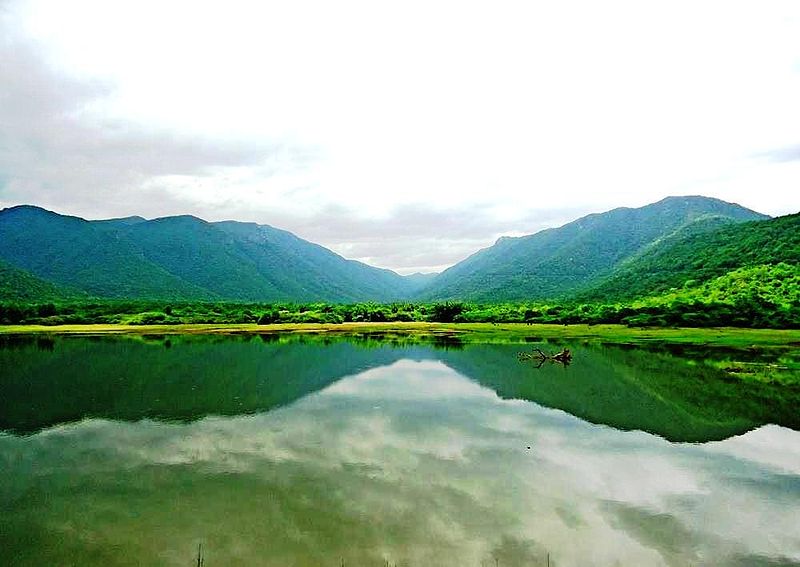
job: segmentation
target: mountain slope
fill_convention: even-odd
[[[677,232],[702,233],[726,223],[764,219],[768,217],[734,204],[710,198],[692,196],[688,197],[671,197],[638,209],[620,208],[605,213],[589,215],[561,227],[518,238],[501,238],[494,246],[484,249],[442,273],[420,295],[420,299],[462,299],[486,302],[562,298],[599,283],[624,262],[652,247],[659,248],[659,243]]]
[[[37,207],[21,206],[0,211],[0,257],[14,266],[57,285],[73,287],[94,296],[105,297],[179,298],[184,297],[211,299],[217,297],[212,293],[190,284],[144,258],[136,246],[117,231],[107,226],[99,227],[93,223],[80,218],[60,215]]]
[[[389,301],[408,297],[419,284],[395,273],[346,259],[324,248],[269,226],[235,222],[210,223],[191,216],[167,217],[148,221],[139,217],[93,221],[60,215],[37,207],[19,206],[0,211],[0,257],[10,265],[59,286],[69,286],[95,297],[185,300],[314,301],[348,302],[359,301]]]
[[[64,298],[78,298],[84,294],[48,282],[24,270],[15,267],[0,259],[0,302],[7,301],[15,302],[48,301]]]
[[[145,258],[186,282],[208,291],[221,298],[236,300],[283,299],[281,292],[263,278],[252,262],[238,250],[234,239],[210,223],[192,216],[178,216],[157,219],[133,224],[122,228],[119,232],[132,242],[141,252]]]
[[[375,268],[359,262],[346,259],[323,247],[301,239],[293,234],[270,226],[230,221],[213,224],[236,241],[237,248],[274,287],[282,291],[286,299],[309,301],[325,297],[338,301],[391,301],[407,297],[414,288],[415,283],[389,270]]]
[[[94,221],[60,215],[37,207],[21,206],[0,211],[0,260],[6,261],[2,286],[7,297],[48,300],[65,295],[64,287],[95,297],[181,300],[385,302],[415,297],[422,300],[463,299],[483,302],[567,298],[581,292],[585,298],[602,299],[660,293],[687,281],[717,277],[736,267],[798,261],[797,215],[763,223],[739,224],[743,221],[768,218],[737,205],[702,197],[674,197],[637,209],[620,209],[588,216],[558,228],[519,238],[504,238],[437,276],[422,275],[406,277],[344,258],[327,249],[270,226],[230,221],[212,223],[188,215],[150,220],[134,217]]]
[[[684,232],[660,246],[651,249],[622,266],[605,281],[580,296],[584,299],[608,301],[662,293],[677,287],[691,287],[726,275],[737,269],[776,265],[783,262],[791,266],[800,265],[800,213],[764,221],[739,224],[701,233]],[[742,286],[742,279],[730,279],[719,283],[719,289],[727,289],[732,293],[731,283],[739,281]],[[761,275],[765,277],[776,272],[762,269]]]

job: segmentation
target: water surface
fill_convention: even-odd
[[[12,565],[193,565],[201,542],[206,566],[221,565],[545,565],[549,554],[550,565],[800,565],[800,443],[797,389],[735,379],[691,354],[596,345],[570,345],[576,356],[571,366],[521,364],[515,354],[527,345],[390,344],[372,341],[210,337],[90,338],[5,339],[0,348],[0,468],[0,563]]]

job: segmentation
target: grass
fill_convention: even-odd
[[[259,325],[255,324],[126,325],[102,324],[47,326],[31,325],[0,325],[0,334],[75,334],[86,335],[109,334],[160,335],[199,334],[265,334],[269,333],[292,334],[298,333],[339,335],[438,336],[456,337],[465,342],[524,342],[533,339],[572,339],[618,343],[640,343],[644,342],[682,344],[695,344],[736,348],[763,347],[800,347],[800,330],[786,330],[727,328],[636,328],[619,325],[577,325],[462,323],[393,322],[389,323],[292,324]]]

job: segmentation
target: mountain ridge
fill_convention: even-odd
[[[769,217],[736,204],[701,196],[668,197],[640,208],[619,207],[603,213],[593,213],[557,227],[518,237],[500,237],[494,244],[475,253],[441,273],[402,276],[390,270],[347,259],[322,246],[270,225],[229,220],[210,222],[190,214],[147,219],[137,216],[92,220],[57,213],[34,205],[21,205],[0,210],[0,261],[58,289],[71,289],[91,297],[216,301],[301,302],[305,301],[348,302],[433,301],[452,300],[481,302],[559,300],[578,297],[646,258],[684,240]],[[26,279],[14,272],[17,281]]]
[[[666,197],[655,203],[638,208],[620,207],[604,213],[593,213],[556,228],[549,228],[530,235],[500,239],[492,246],[481,250],[443,272],[422,294],[421,299],[434,300],[510,301],[552,299],[563,299],[604,278],[617,266],[655,241],[693,222],[711,215],[729,217],[732,221],[762,220],[770,217],[735,204],[700,196]]]
[[[417,284],[391,271],[346,259],[323,247],[271,226],[233,221],[209,222],[189,214],[148,220],[137,216],[91,221],[73,216],[63,215],[32,205],[20,205],[0,210],[0,258],[11,266],[55,285],[73,288],[99,298],[127,298],[247,301],[392,301],[408,296]]]

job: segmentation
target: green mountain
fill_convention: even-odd
[[[11,207],[0,212],[0,301],[48,301],[79,296],[176,300],[383,302],[413,298],[423,300],[467,300],[483,302],[575,298],[588,301],[606,301],[667,294],[718,278],[735,269],[800,263],[800,214],[763,222],[767,217],[734,204],[703,197],[672,197],[638,209],[622,208],[581,218],[562,227],[519,238],[505,238],[438,275],[417,274],[406,277],[344,258],[327,249],[270,226],[230,221],[212,223],[189,215],[148,220],[138,217],[90,221],[29,206]],[[716,288],[732,290],[733,283],[721,282]],[[741,288],[742,276],[732,280]]]
[[[194,286],[146,259],[134,244],[107,225],[100,225],[75,217],[60,215],[37,207],[22,206],[0,210],[0,258],[15,266],[57,285],[72,287],[98,297],[162,297],[171,299],[186,297],[209,299],[214,297],[210,292]]]
[[[237,248],[276,289],[282,290],[284,300],[312,300],[331,296],[337,301],[391,301],[407,297],[416,287],[415,281],[401,276],[389,270],[375,268],[359,262],[346,259],[321,246],[301,239],[289,232],[264,225],[228,221],[213,224],[236,241]]]
[[[284,295],[267,279],[263,277],[255,265],[240,251],[232,237],[212,224],[192,216],[177,216],[157,219],[130,225],[120,229],[118,233],[136,245],[146,259],[163,268],[180,279],[208,292],[215,297],[238,300],[257,300],[261,298],[284,299]]]
[[[589,215],[561,227],[518,238],[502,237],[495,245],[480,251],[442,273],[420,295],[420,299],[435,300],[463,299],[484,302],[564,298],[599,283],[625,262],[651,248],[658,249],[676,233],[701,234],[725,224],[764,219],[768,217],[737,205],[706,197],[690,196],[686,197],[671,197],[641,208],[619,208],[605,213]]]
[[[303,240],[287,232],[264,225],[234,222],[210,223],[194,217],[182,216],[148,220],[138,217],[93,221],[62,215],[31,206],[18,206],[0,211],[0,259],[56,286],[66,286],[95,297],[108,298],[142,298],[180,300],[298,301],[352,302],[357,301],[389,301],[409,296],[420,285],[415,280],[344,258],[320,246]]]
[[[27,271],[15,267],[0,259],[0,301],[20,302],[39,301],[51,301],[63,298],[78,298],[84,295],[79,292],[55,285],[35,276]]]
[[[658,246],[652,247],[623,265],[606,280],[581,296],[588,300],[616,300],[667,293],[676,288],[687,289],[682,294],[692,299],[713,297],[723,301],[742,294],[746,288],[751,291],[786,286],[778,295],[791,292],[791,279],[781,283],[788,276],[787,271],[800,265],[800,213],[764,221],[725,226],[712,231],[698,232],[682,232]],[[783,262],[787,268],[782,270],[768,269]],[[698,286],[717,278],[722,278],[713,285]]]

